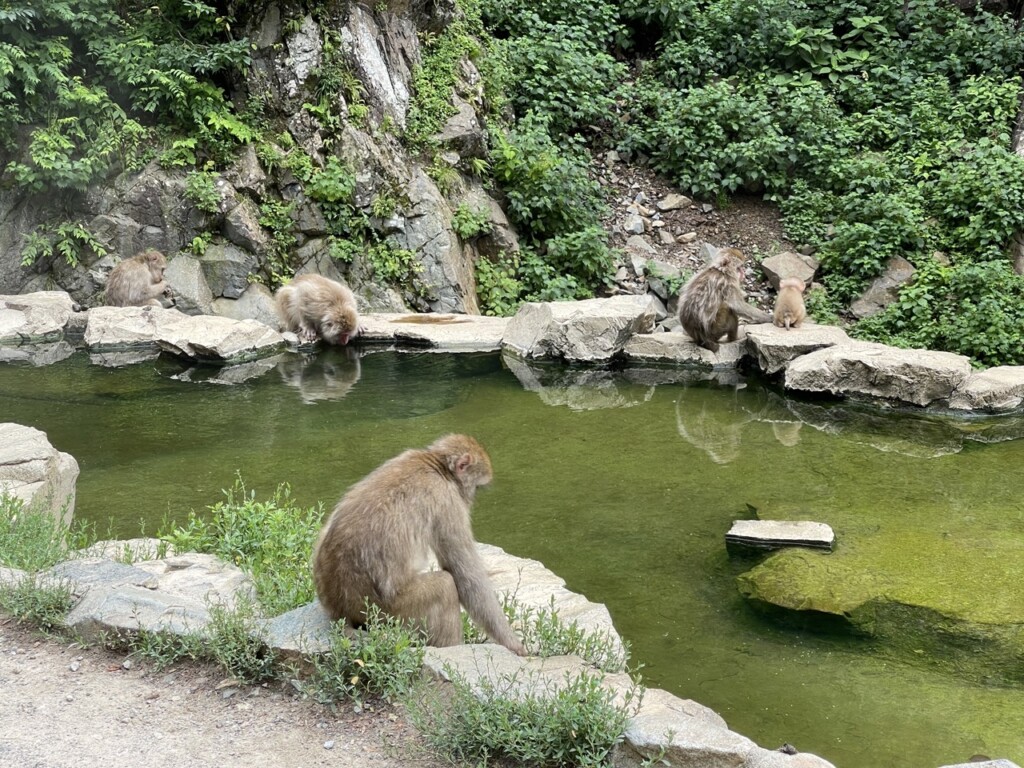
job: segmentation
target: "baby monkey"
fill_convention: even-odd
[[[779,327],[783,327],[787,330],[793,327],[798,327],[807,315],[802,295],[806,285],[801,279],[789,277],[780,281],[779,288],[773,315],[773,324]]]

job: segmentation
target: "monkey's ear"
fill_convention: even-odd
[[[453,463],[453,469],[457,476],[463,475],[473,463],[473,456],[469,453],[463,453],[463,454],[456,456]]]

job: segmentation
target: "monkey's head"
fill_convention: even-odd
[[[156,283],[162,280],[164,272],[166,268],[166,258],[161,252],[154,249],[150,249],[141,254],[142,259],[150,271]]]
[[[331,306],[321,319],[320,324],[320,332],[325,341],[332,344],[345,345],[355,333],[358,326],[358,316],[356,310],[349,306]]]
[[[779,290],[790,288],[794,289],[801,293],[804,291],[805,287],[804,281],[797,278],[790,277],[781,280],[779,284]]]
[[[737,282],[742,282],[744,268],[746,259],[742,252],[737,249],[731,248],[725,248],[720,250],[710,265],[718,270],[726,277]]]
[[[476,488],[489,483],[493,476],[491,462],[487,453],[477,440],[467,435],[457,434],[451,434],[441,437],[429,446],[428,450],[440,457],[471,499]]]

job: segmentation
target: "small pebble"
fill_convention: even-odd
[[[329,741],[325,741],[323,745],[325,749],[329,750],[333,749],[335,745],[335,741],[333,740],[327,740]]]

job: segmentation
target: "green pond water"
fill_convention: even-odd
[[[286,481],[301,504],[331,506],[350,484],[405,447],[422,446],[449,430],[473,434],[489,449],[495,469],[495,483],[478,497],[473,524],[478,538],[546,564],[573,589],[607,605],[646,683],[711,706],[736,730],[770,749],[787,742],[824,756],[841,768],[938,767],[981,753],[1024,762],[1024,690],[990,686],[894,655],[875,641],[784,628],[751,610],[738,595],[735,577],[757,562],[729,559],[722,538],[733,520],[753,515],[830,522],[840,539],[835,557],[902,533],[908,523],[983,554],[994,539],[1024,541],[1024,499],[1019,478],[1024,454],[1020,417],[972,422],[966,432],[937,420],[788,398],[757,383],[697,381],[694,375],[630,370],[618,375],[549,368],[512,372],[497,355],[369,354],[360,358],[331,350],[306,361],[296,356],[258,377],[233,386],[199,380],[217,370],[189,371],[166,359],[119,368],[98,367],[79,354],[54,366],[0,365],[0,419],[37,427],[81,464],[76,514],[121,537],[155,532],[163,519],[178,520],[219,500],[237,473],[262,497]]]

